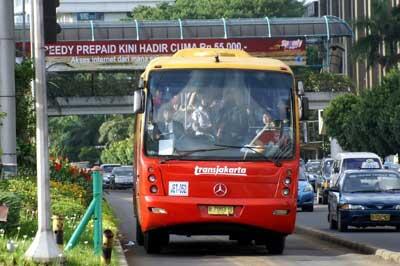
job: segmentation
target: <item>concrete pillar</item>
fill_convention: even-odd
[[[0,111],[7,115],[2,119],[0,127],[0,145],[3,153],[1,157],[1,163],[4,165],[15,166],[15,173],[17,161],[16,154],[16,114],[15,91],[15,51],[14,28],[14,12],[13,1],[7,0],[0,0]]]

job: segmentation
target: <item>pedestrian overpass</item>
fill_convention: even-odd
[[[158,56],[169,55],[182,48],[206,47],[242,49],[257,57],[276,57],[295,68],[306,65],[306,46],[311,45],[318,47],[323,56],[322,67],[328,69],[332,61],[332,47],[340,38],[352,38],[352,31],[349,25],[342,19],[330,16],[313,18],[275,18],[241,19],[187,20],[163,21],[139,21],[135,20],[115,23],[103,23],[93,22],[74,24],[61,24],[62,31],[58,36],[58,41],[46,45],[47,54],[48,90],[49,116],[83,114],[132,113],[133,90],[137,83],[140,74],[151,59]],[[315,109],[322,109],[334,95],[327,93],[316,96],[310,94],[310,108]],[[28,46],[29,27],[17,25],[15,33],[19,48]],[[347,59],[347,47],[343,51],[342,57]]]

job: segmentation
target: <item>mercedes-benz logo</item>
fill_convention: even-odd
[[[227,194],[228,190],[227,186],[225,184],[219,183],[215,185],[213,189],[214,190],[214,194],[219,197],[223,197]]]

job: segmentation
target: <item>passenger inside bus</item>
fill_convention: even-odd
[[[211,134],[212,125],[211,123],[209,105],[210,103],[208,97],[202,93],[200,93],[196,96],[198,97],[198,101],[194,111],[193,112],[191,116],[193,122],[192,124],[192,128],[195,134],[196,135],[200,135]]]
[[[244,98],[240,93],[239,89],[225,89],[224,94],[221,106],[219,110],[219,117],[217,120],[217,136],[218,142],[222,144],[233,145],[244,144],[248,132],[249,124],[249,113],[246,106],[243,102]]]
[[[256,131],[256,135],[249,145],[252,146],[265,146],[278,143],[279,139],[280,131],[276,128],[274,123],[272,119],[272,117],[268,111],[264,111],[262,118],[263,126],[262,128]]]
[[[171,106],[167,106],[162,112],[162,121],[159,121],[161,122],[155,124],[154,129],[156,135],[156,139],[172,139],[179,140],[184,134],[184,130],[183,125],[179,122],[173,119],[174,112],[174,108]]]

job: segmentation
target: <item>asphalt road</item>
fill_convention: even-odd
[[[253,266],[262,265],[273,266],[277,265],[281,266],[292,265],[322,266],[343,265],[355,266],[360,265],[396,265],[391,263],[384,261],[374,256],[355,254],[352,251],[335,246],[330,245],[325,242],[321,242],[299,235],[293,235],[289,236],[286,242],[286,248],[283,255],[279,256],[273,256],[269,255],[264,247],[255,245],[246,247],[240,246],[233,241],[229,241],[227,237],[211,236],[188,237],[180,236],[172,236],[170,245],[164,249],[160,255],[147,255],[142,247],[126,245],[129,241],[135,241],[135,220],[132,210],[132,198],[130,190],[124,191],[113,191],[106,195],[119,220],[121,236],[125,254],[129,265],[139,266],[144,265],[149,266],[153,265],[157,266],[170,265],[208,265],[212,266],[229,265],[249,265]]]
[[[374,246],[380,248],[388,249],[388,250],[400,252],[400,232],[396,232],[393,227],[381,227],[377,228],[373,227],[369,227],[365,229],[360,229],[353,227],[349,227],[349,232],[345,232],[341,233],[336,230],[329,230],[329,224],[327,220],[327,213],[328,215],[327,205],[315,205],[314,212],[312,213],[298,213],[297,220],[297,224],[307,226],[316,229],[328,232],[339,236],[342,238],[353,241]]]

